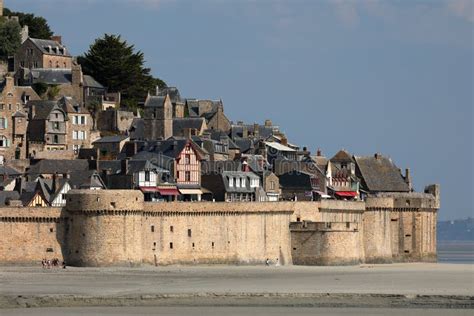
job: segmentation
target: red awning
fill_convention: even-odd
[[[357,192],[351,191],[339,191],[334,193],[337,195],[343,197],[355,197],[357,196]]]
[[[161,194],[163,196],[175,195],[179,195],[180,194],[177,188],[173,187],[168,188],[152,187],[140,187],[140,190],[144,193],[152,193],[157,192]]]
[[[163,196],[170,195],[171,195],[175,196],[180,194],[178,190],[175,188],[158,188],[159,193]]]
[[[154,192],[158,192],[158,188],[156,187],[140,187],[140,190],[145,193]]]

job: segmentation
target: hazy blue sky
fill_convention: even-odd
[[[472,1],[336,1],[288,1],[236,1],[200,0],[191,1],[129,0],[5,0],[6,6],[14,10],[29,11],[46,17],[55,32],[62,35],[65,43],[74,54],[82,54],[94,39],[106,33],[118,34],[144,52],[147,62],[154,74],[180,90],[183,97],[223,99],[226,113],[233,121],[262,122],[269,117],[288,134],[291,142],[307,146],[313,151],[319,146],[329,158],[342,147],[357,155],[369,155],[380,152],[391,157],[400,168],[411,167],[416,190],[422,190],[425,184],[440,183],[442,192],[442,208],[439,215],[440,220],[473,216],[473,82],[474,10]]]

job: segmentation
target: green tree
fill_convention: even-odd
[[[18,16],[21,27],[27,25],[29,30],[29,36],[33,38],[44,39],[50,39],[53,34],[45,18],[28,13],[16,12],[11,11],[5,7],[4,12],[4,16]]]
[[[50,85],[47,91],[46,95],[48,100],[56,100],[59,95],[61,91],[59,86],[57,85]]]
[[[150,75],[150,69],[144,66],[144,57],[143,53],[139,51],[135,51],[134,45],[130,45],[118,35],[113,35],[105,34],[103,38],[96,39],[84,56],[79,56],[78,61],[81,65],[84,73],[91,75],[111,92],[121,92],[122,96],[122,103],[130,109],[137,110],[139,102],[143,102],[149,90],[154,91],[156,84],[166,88],[166,84],[161,80]]]
[[[21,34],[20,36],[21,29],[19,24],[15,21],[10,21],[0,20],[0,60],[6,60],[10,56],[14,55],[17,50],[21,44]]]
[[[93,122],[93,130],[96,130],[96,123],[98,112],[101,110],[100,103],[98,100],[92,100],[87,104],[87,108],[91,115]]]
[[[48,84],[47,84],[43,82],[37,82],[32,85],[32,89],[42,98],[44,98],[45,95],[48,90],[49,87]]]

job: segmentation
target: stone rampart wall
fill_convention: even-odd
[[[143,195],[140,191],[117,190],[99,191],[73,190],[68,193],[66,208],[0,208],[0,233],[4,236],[0,248],[1,264],[40,262],[42,258],[64,258],[70,264],[84,266],[154,264],[197,263],[225,263],[242,264],[263,263],[267,258],[285,264],[308,262],[323,264],[346,264],[358,261],[377,262],[406,261],[433,261],[436,257],[436,210],[431,208],[421,209],[414,207],[394,210],[392,198],[368,198],[366,202],[329,201],[313,202],[271,202],[239,203],[187,202],[155,203],[143,202]],[[290,231],[290,223],[299,221],[315,225],[314,230]],[[327,223],[331,223],[329,231],[320,228]],[[305,237],[309,237],[308,243],[303,243]]]
[[[357,264],[363,261],[363,256],[361,252],[361,241],[359,227],[359,223],[317,223],[299,222],[290,224],[291,237],[292,239],[292,253],[293,263],[299,265],[340,265]]]
[[[61,215],[61,208],[24,208],[10,207],[0,209],[0,234],[1,238],[0,247],[0,264],[39,264],[43,258],[51,259],[56,258],[63,260],[63,255],[61,241],[64,240],[64,219]]]

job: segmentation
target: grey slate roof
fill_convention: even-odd
[[[103,137],[93,142],[93,144],[108,143],[118,143],[128,138],[130,136],[122,135],[117,135],[113,136],[109,136]]]
[[[0,191],[0,206],[6,206],[8,201],[11,200],[19,200],[20,198],[20,194],[16,191]]]
[[[10,176],[11,177],[15,177],[21,175],[21,172],[18,171],[8,166],[1,165],[0,168],[0,175]]]
[[[144,120],[141,118],[134,118],[132,121],[132,123],[129,131],[130,139],[133,140],[139,140],[144,139]]]
[[[201,130],[205,122],[204,118],[173,118],[173,135],[179,135],[183,133],[183,132],[186,128],[198,130]]]
[[[94,88],[99,89],[105,89],[105,87],[94,79],[92,76],[88,75],[83,75],[83,85],[86,87]]]
[[[55,160],[45,159],[39,161],[28,169],[26,173],[29,175],[52,174],[58,173],[59,174],[66,174],[77,171],[81,172],[88,170],[89,164],[87,160],[75,159],[77,160]]]
[[[70,84],[72,81],[72,76],[71,69],[57,68],[36,68],[31,71],[31,75],[34,83],[40,82],[48,84]]]
[[[39,48],[44,54],[56,55],[65,56],[70,56],[70,55],[67,50],[66,47],[58,42],[51,40],[39,39],[33,38],[29,38],[33,44]],[[47,47],[48,47],[51,46],[51,48],[57,48],[56,53],[52,50],[48,51]],[[59,49],[63,49],[64,53],[64,54],[59,53]]]
[[[163,107],[165,102],[166,96],[149,96],[146,101],[144,106],[147,107]]]
[[[34,115],[33,119],[43,120],[48,118],[49,115],[52,109],[57,105],[57,101],[41,100],[37,100],[33,101],[29,101],[28,104],[29,109],[34,107]]]
[[[165,96],[168,94],[172,103],[180,102],[182,101],[181,98],[178,88],[174,87],[165,87],[167,88],[160,89],[158,93],[158,96]]]
[[[308,191],[312,191],[311,177],[313,177],[309,174],[304,172],[289,172],[279,176],[280,187],[281,185],[282,189],[303,189]]]
[[[360,174],[359,176],[362,180],[362,185],[364,189],[373,192],[409,192],[408,184],[405,182],[399,170],[389,158],[378,155],[377,157],[373,156],[363,157],[354,157],[356,162],[357,170]]]

